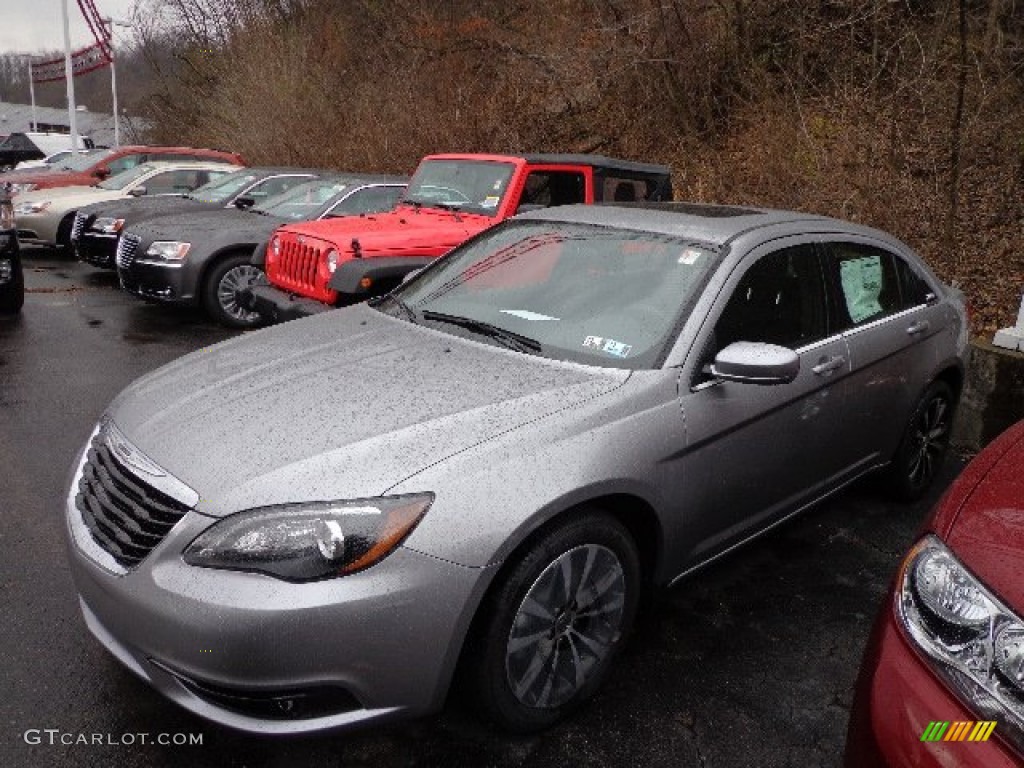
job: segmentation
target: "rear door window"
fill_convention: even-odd
[[[832,276],[836,299],[836,312],[840,325],[845,328],[858,326],[878,320],[903,309],[904,305],[894,256],[886,250],[866,244],[842,242],[828,243]]]

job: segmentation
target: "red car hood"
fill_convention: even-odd
[[[308,222],[282,227],[281,231],[318,239],[333,244],[341,252],[350,249],[353,238],[357,240],[363,254],[385,255],[393,251],[406,255],[417,248],[434,250],[441,248],[443,252],[496,223],[499,219],[472,214],[456,214],[450,211],[425,208],[418,211],[409,207],[402,207],[397,210],[381,214],[346,217]]]
[[[965,565],[1017,613],[1024,613],[1024,421],[1012,429],[986,451],[993,449],[1000,453],[962,505],[945,538],[948,544]]]

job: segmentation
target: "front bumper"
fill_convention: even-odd
[[[332,307],[315,300],[288,293],[270,285],[260,284],[241,290],[238,294],[238,301],[241,306],[251,311],[256,311],[265,322],[281,322],[305,317],[332,309]]]
[[[115,256],[118,239],[117,235],[102,235],[84,231],[78,239],[73,241],[77,258],[82,261],[93,266],[111,270],[116,269]]]
[[[186,263],[175,265],[162,265],[145,263],[135,260],[126,268],[116,268],[122,289],[141,297],[169,303],[181,303],[192,304],[197,302],[194,280]]]
[[[113,574],[87,555],[75,538],[86,534],[73,525],[74,493],[66,499],[70,559],[85,621],[96,638],[127,667],[166,696],[195,714],[223,725],[255,733],[302,733],[421,715],[441,707],[472,612],[490,570],[463,567],[401,547],[373,568],[341,578],[303,584],[288,583],[262,575],[191,567],[182,561],[181,552],[213,519],[190,511],[141,564],[123,575]],[[315,709],[303,708],[304,695],[327,693]]]
[[[848,768],[946,768],[953,765],[963,768],[1008,768],[1021,765],[1021,757],[1015,755],[998,737],[1000,723],[988,741],[920,741],[931,722],[976,722],[979,718],[936,677],[911,647],[896,624],[891,608],[892,598],[890,594],[869,643],[857,685],[854,703],[851,709],[844,764]]]
[[[16,216],[16,226],[19,238],[24,244],[35,245],[52,246],[56,245],[56,233],[59,220],[55,221],[52,215],[42,214],[27,214]]]

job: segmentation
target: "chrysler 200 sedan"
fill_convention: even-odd
[[[850,768],[894,768],[911,765],[921,768],[1010,768],[1024,763],[1024,590],[1020,574],[1024,568],[1021,523],[1024,518],[1024,422],[1019,422],[984,449],[958,477],[924,526],[923,535],[906,556],[880,613],[865,655],[851,715],[844,764]]]
[[[71,559],[86,624],[103,645],[134,672],[188,710],[225,725],[256,732],[301,732],[420,715],[440,708],[455,676],[494,722],[516,732],[542,728],[571,712],[596,691],[631,631],[642,589],[669,585],[872,470],[884,470],[896,495],[912,499],[927,489],[948,446],[950,424],[962,382],[966,329],[962,295],[940,282],[903,243],[877,230],[819,216],[748,208],[651,204],[634,207],[568,206],[522,215],[471,240],[379,300],[264,330],[193,353],[134,382],[103,412],[76,465],[65,507]]]

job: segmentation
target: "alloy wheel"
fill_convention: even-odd
[[[262,276],[263,272],[257,267],[247,264],[239,264],[226,271],[217,285],[217,300],[220,307],[226,315],[237,321],[247,324],[255,323],[259,318],[258,313],[248,311],[237,303],[237,291],[252,285]]]

